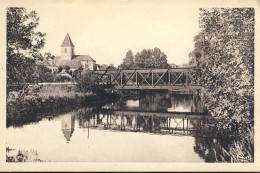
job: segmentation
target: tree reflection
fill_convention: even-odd
[[[232,143],[236,138],[236,134],[230,134],[218,131],[217,130],[214,125],[214,121],[213,119],[210,123],[204,125],[205,122],[201,122],[204,124],[201,128],[200,129],[196,123],[194,130],[195,142],[195,144],[194,149],[197,154],[207,162],[231,162],[231,156],[228,150],[230,147]]]

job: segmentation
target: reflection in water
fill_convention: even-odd
[[[75,116],[70,114],[66,114],[68,115],[64,115],[61,120],[61,124],[62,132],[67,142],[68,144],[70,140],[74,131],[75,123]]]
[[[179,107],[172,107],[167,109],[168,112],[190,112],[190,111],[187,107],[181,106],[177,106]]]
[[[71,112],[47,119],[42,119],[39,123],[26,125],[19,129],[12,127],[8,128],[8,135],[7,145],[12,148],[28,150],[35,149],[39,154],[40,159],[51,161],[167,161],[190,162],[201,162],[202,160],[196,153],[203,157],[198,151],[197,146],[199,138],[195,137],[198,130],[205,128],[210,120],[209,116],[203,114],[204,109],[199,98],[189,95],[174,95],[167,93],[153,93],[132,97],[122,97],[116,102],[110,103],[103,106],[86,107],[76,109]],[[48,141],[48,147],[46,147],[46,141]],[[46,128],[46,132],[41,130]]]
[[[122,110],[148,111],[165,112],[188,112],[201,113],[205,112],[205,108],[202,101],[201,102],[200,97],[196,97],[192,95],[184,94],[159,93],[148,93],[150,94],[135,96],[129,96],[121,97],[120,100],[115,103],[108,104],[102,107],[105,109]]]
[[[198,114],[186,113],[169,113],[149,112],[127,111],[115,111],[107,110],[103,109],[98,112],[89,113],[86,108],[82,108],[77,111],[77,117],[79,120],[79,128],[88,128],[109,129],[123,131],[145,132],[165,134],[180,134],[184,135],[191,134],[194,129],[194,125],[198,126],[202,125],[201,121],[206,120],[206,123],[210,117],[208,116]]]
[[[124,131],[145,132],[165,134],[181,134],[183,135],[192,134],[194,125],[199,126],[203,124],[200,122],[211,118],[202,114],[204,109],[200,107],[196,109],[196,105],[199,104],[200,100],[192,95],[172,95],[168,93],[154,93],[150,94],[137,96],[122,97],[119,101],[105,105],[101,107],[89,108],[82,108],[76,111],[75,115],[79,120],[79,128],[88,128],[88,134],[89,132],[89,128],[102,129],[108,129]]]
[[[236,140],[237,136],[237,134],[231,133],[233,134],[227,133],[222,133],[216,129],[213,123],[217,123],[212,120],[210,123],[206,124],[206,122],[201,122],[204,124],[201,129],[197,128],[194,130],[195,142],[194,151],[199,154],[200,157],[204,159],[204,161],[209,162],[232,162],[230,153],[226,150],[232,143],[232,142]],[[243,162],[243,157],[239,158],[236,158],[241,162]],[[253,158],[249,157],[246,161],[250,160],[253,161]],[[236,151],[239,152],[241,151]]]
[[[134,108],[135,107],[136,108],[140,106],[139,100],[126,100],[126,107],[130,108]]]

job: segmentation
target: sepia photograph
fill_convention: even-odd
[[[197,164],[210,166],[217,163],[239,163],[243,165],[257,163],[255,135],[255,72],[256,12],[260,2],[253,1],[252,5],[238,6],[212,6],[200,4],[192,5],[165,0],[161,1],[148,0],[136,1],[121,0],[109,1],[76,1],[70,0],[47,2],[24,0],[25,3],[6,3],[5,8],[1,8],[3,13],[6,40],[3,44],[6,57],[2,81],[6,92],[1,93],[6,107],[3,125],[5,131],[4,146],[5,152],[0,154],[5,157],[5,168],[23,162],[32,164],[40,163],[95,163],[128,163],[130,168],[132,163],[164,163]]]

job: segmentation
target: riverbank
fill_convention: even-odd
[[[28,123],[38,121],[45,117],[49,116],[51,114],[53,115],[61,113],[66,112],[74,108],[82,106],[86,106],[88,104],[94,104],[98,102],[104,102],[110,99],[115,99],[116,94],[106,93],[99,94],[95,94],[90,92],[86,93],[80,92],[76,92],[75,88],[71,88],[63,87],[63,88],[52,86],[43,87],[38,85],[36,86],[31,86],[23,90],[8,93],[6,105],[7,107],[6,125],[8,127],[12,125],[17,126],[21,126]]]

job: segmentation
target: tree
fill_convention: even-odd
[[[199,66],[202,70],[202,76],[201,81],[208,93],[214,93],[213,98],[210,98],[211,102],[227,101],[226,104],[222,104],[223,108],[219,111],[215,110],[214,105],[211,110],[214,110],[214,114],[216,117],[223,116],[224,112],[228,110],[229,114],[233,114],[236,116],[231,116],[231,119],[236,118],[238,122],[241,122],[240,118],[237,117],[235,112],[239,110],[230,107],[232,103],[241,100],[236,106],[245,101],[246,98],[245,110],[250,110],[250,111],[244,114],[247,119],[251,116],[253,105],[253,98],[254,74],[253,70],[254,64],[254,13],[253,9],[243,9],[215,9],[209,10],[205,9],[201,9],[201,17],[202,15],[201,26],[204,28],[196,45],[203,45],[196,50],[200,49],[202,56],[199,61]],[[230,94],[229,98],[226,94]],[[228,97],[222,97],[226,95]]]
[[[46,67],[47,66],[42,65],[38,65],[39,78],[39,82],[53,82],[54,80],[54,75],[51,70]]]
[[[131,69],[134,65],[134,58],[133,54],[131,50],[129,50],[126,54],[126,56],[123,61],[123,62],[120,66],[120,68],[125,69]]]
[[[167,57],[160,49],[155,47],[154,49],[147,49],[149,50],[143,49],[139,54],[138,52],[135,56],[135,63],[138,67],[143,68],[165,68],[169,67],[168,63],[167,62]]]
[[[44,33],[38,32],[35,30],[39,23],[39,17],[37,17],[37,12],[33,11],[28,14],[25,8],[7,8],[7,86],[9,87],[13,84],[19,85],[23,85],[27,83],[33,83],[36,77],[35,69],[36,71],[36,65],[35,61],[43,58],[39,50],[45,45]]]
[[[147,49],[143,49],[141,52],[136,54],[135,57],[135,62],[137,66],[141,68],[145,68],[152,67],[152,58],[151,60],[152,53],[150,49],[146,50]]]
[[[212,116],[217,120],[216,126],[219,131],[224,131],[230,134],[237,134],[237,140],[243,141],[242,152],[246,155],[252,151],[253,141],[248,145],[248,139],[253,140],[249,135],[253,132],[254,116],[254,8],[214,8],[212,9],[200,9],[200,26],[203,30],[195,38],[195,47],[194,52],[197,59],[197,65],[201,71],[200,83],[203,85],[206,94],[205,101],[207,107]]]
[[[153,56],[152,67],[159,68],[165,68],[169,67],[169,64],[167,62],[167,57],[163,52],[162,53],[160,49],[155,47],[152,52]]]

